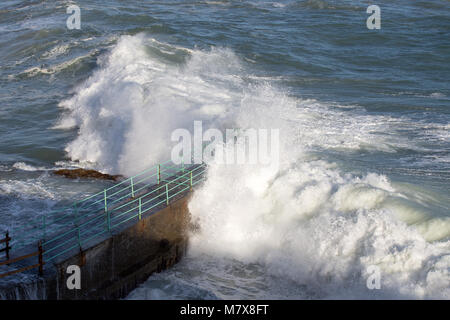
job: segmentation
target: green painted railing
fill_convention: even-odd
[[[127,223],[140,220],[146,215],[156,211],[160,207],[167,206],[173,198],[190,189],[204,179],[205,164],[187,166],[183,164],[176,166],[169,161],[155,166],[86,198],[69,206],[34,219],[20,229],[14,229],[11,236],[14,240],[13,249],[15,251],[37,241],[41,241],[43,248],[45,262],[48,262],[72,250],[91,244]]]

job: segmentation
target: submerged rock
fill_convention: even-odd
[[[63,169],[54,171],[54,174],[64,176],[67,178],[73,179],[80,178],[90,178],[116,181],[122,177],[121,175],[114,175],[104,174],[95,170],[82,169],[80,168],[78,169]]]

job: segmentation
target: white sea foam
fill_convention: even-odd
[[[295,163],[281,172],[271,173],[259,168],[225,169],[218,167],[210,167],[205,185],[195,193],[189,207],[194,218],[201,227],[201,231],[191,238],[191,252],[195,259],[207,254],[262,265],[274,276],[287,277],[299,285],[306,285],[309,289],[323,297],[360,298],[378,297],[393,298],[450,298],[449,254],[450,241],[428,243],[424,237],[445,239],[449,234],[448,219],[442,219],[410,226],[397,218],[402,215],[405,220],[412,217],[407,205],[394,207],[388,205],[397,199],[403,199],[384,177],[372,174],[362,178],[347,176],[323,162],[319,162]],[[382,276],[382,290],[374,292],[366,289],[367,268],[372,265],[380,266]]]
[[[45,185],[42,181],[33,179],[27,180],[0,180],[0,195],[20,195],[20,198],[25,199],[56,199],[57,195],[51,191]]]
[[[44,167],[37,167],[27,164],[23,162],[17,162],[13,164],[13,168],[25,171],[37,171],[50,170]]]
[[[83,168],[89,168],[91,167],[89,163],[83,162],[84,163],[69,161],[56,161],[54,167],[52,167],[34,166],[23,162],[17,162],[13,164],[12,168],[19,170],[26,171],[34,172],[37,171],[49,171],[62,169]]]
[[[57,127],[61,128],[79,126],[80,134],[66,149],[73,160],[83,160],[98,164],[103,170],[131,174],[148,167],[149,163],[154,163],[166,160],[170,152],[171,145],[167,143],[170,139],[171,132],[177,128],[191,128],[194,120],[207,120],[211,123],[221,123],[229,116],[229,109],[238,105],[240,96],[233,90],[214,83],[215,80],[233,83],[242,81],[235,75],[229,73],[230,69],[236,69],[236,74],[240,67],[233,53],[227,50],[216,50],[206,53],[200,51],[193,55],[189,63],[183,67],[169,65],[151,56],[144,45],[157,46],[157,42],[146,39],[142,36],[122,38],[109,56],[100,59],[101,68],[84,84],[78,88],[74,97],[61,103],[60,106],[70,110],[70,115],[63,117]]]
[[[371,173],[361,176],[348,175],[334,163],[318,158],[316,152],[331,149],[347,152],[357,150],[396,152],[396,148],[415,148],[414,144],[395,132],[399,125],[408,125],[407,120],[370,115],[355,106],[350,114],[338,106],[326,106],[318,101],[295,98],[269,83],[249,84],[244,80],[248,74],[241,60],[229,49],[180,51],[175,54],[186,62],[180,65],[166,61],[157,54],[159,43],[142,35],[122,37],[109,54],[99,59],[100,68],[83,84],[76,89],[74,96],[59,105],[68,111],[59,124],[59,128],[79,126],[79,136],[65,148],[72,160],[94,163],[104,171],[129,175],[168,158],[171,149],[170,134],[176,128],[192,129],[193,120],[202,120],[209,126],[220,128],[280,128],[281,169],[255,166],[227,166],[211,165],[204,185],[195,193],[190,205],[191,214],[200,226],[200,232],[193,236],[191,253],[201,265],[204,255],[221,261],[217,263],[225,275],[234,260],[246,266],[255,262],[268,275],[285,279],[313,296],[324,297],[450,298],[450,292],[448,219],[432,220],[426,208],[414,196],[417,192],[391,183],[387,177]],[[380,266],[382,273],[382,290],[369,291],[366,286],[367,268],[372,265]],[[163,51],[180,50],[164,43]]]
[[[0,171],[5,172],[7,172],[12,170],[11,167],[4,165],[0,165]]]
[[[43,53],[41,57],[44,59],[50,59],[55,58],[59,56],[67,53],[71,47],[76,45],[77,43],[78,42],[74,42],[72,43],[68,43],[60,44],[55,46],[51,49]]]
[[[10,79],[15,78],[18,76],[24,75],[28,77],[34,77],[41,74],[48,75],[58,73],[70,67],[79,63],[85,59],[97,54],[97,50],[93,50],[87,54],[79,56],[61,63],[51,66],[45,67],[47,66],[37,66],[29,68],[17,75],[10,75],[8,76]]]
[[[338,150],[353,149],[367,149],[395,152],[396,147],[415,147],[407,139],[391,133],[393,128],[399,127],[402,123],[382,116],[369,116],[356,108],[351,117],[347,116],[336,106],[327,107],[315,100],[290,99],[286,93],[267,85],[247,85],[245,79],[255,77],[247,73],[240,59],[229,49],[193,50],[182,50],[139,35],[122,37],[110,54],[99,59],[100,68],[83,84],[77,88],[73,97],[60,103],[60,107],[68,109],[69,113],[63,116],[55,128],[62,129],[80,127],[79,136],[65,148],[72,159],[95,163],[104,170],[126,174],[132,174],[147,167],[149,163],[165,160],[170,152],[170,133],[177,128],[192,128],[194,120],[203,120],[207,125],[222,128],[234,124],[237,117],[249,117],[254,119],[253,126],[258,126],[256,114],[265,112],[261,106],[272,106],[272,112],[283,114],[282,118],[292,120],[291,129],[298,131],[298,143],[305,147],[333,148]],[[156,53],[159,49],[176,52],[185,59],[186,63],[180,66],[163,60]]]

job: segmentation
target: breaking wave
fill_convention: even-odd
[[[394,153],[399,148],[415,148],[414,144],[396,132],[398,126],[409,125],[406,120],[368,114],[357,106],[324,105],[320,101],[297,98],[269,81],[256,81],[241,58],[229,49],[191,50],[161,43],[142,34],[135,36],[123,36],[110,53],[99,58],[99,68],[87,81],[76,89],[73,97],[60,103],[66,111],[56,127],[60,129],[79,128],[78,136],[65,148],[72,160],[92,164],[102,171],[130,175],[168,158],[172,147],[170,140],[171,132],[178,128],[192,129],[194,120],[201,120],[210,128],[280,128],[280,167],[210,165],[204,185],[196,191],[189,205],[193,218],[201,228],[192,237],[190,256],[197,258],[191,263],[200,265],[208,256],[221,261],[215,266],[225,274],[231,265],[247,266],[255,263],[270,276],[287,279],[292,287],[301,287],[315,297],[339,298],[450,298],[450,218],[433,215],[426,203],[417,202],[419,190],[393,183],[388,177],[374,173],[350,174],[325,157],[324,152],[331,149],[341,152],[364,150]],[[382,277],[380,290],[367,290],[366,283],[370,266],[379,266]],[[264,297],[273,297],[269,291],[259,292]]]

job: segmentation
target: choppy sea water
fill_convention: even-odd
[[[129,299],[302,298],[450,298],[450,8],[448,0],[377,2],[381,9],[381,30],[367,30],[367,1],[125,1],[76,1],[81,10],[81,30],[68,30],[66,8],[75,1],[2,1],[0,7],[0,233],[64,203],[102,189],[102,182],[71,181],[51,175],[53,168],[86,167],[116,174],[130,175],[170,157],[170,136],[175,128],[192,128],[195,119],[212,128],[280,128],[280,171],[261,166],[210,166],[205,184],[197,189],[189,208],[201,231],[191,236],[188,256],[174,268],[154,276],[129,295]],[[370,266],[380,267],[382,288],[370,291],[366,285]]]

